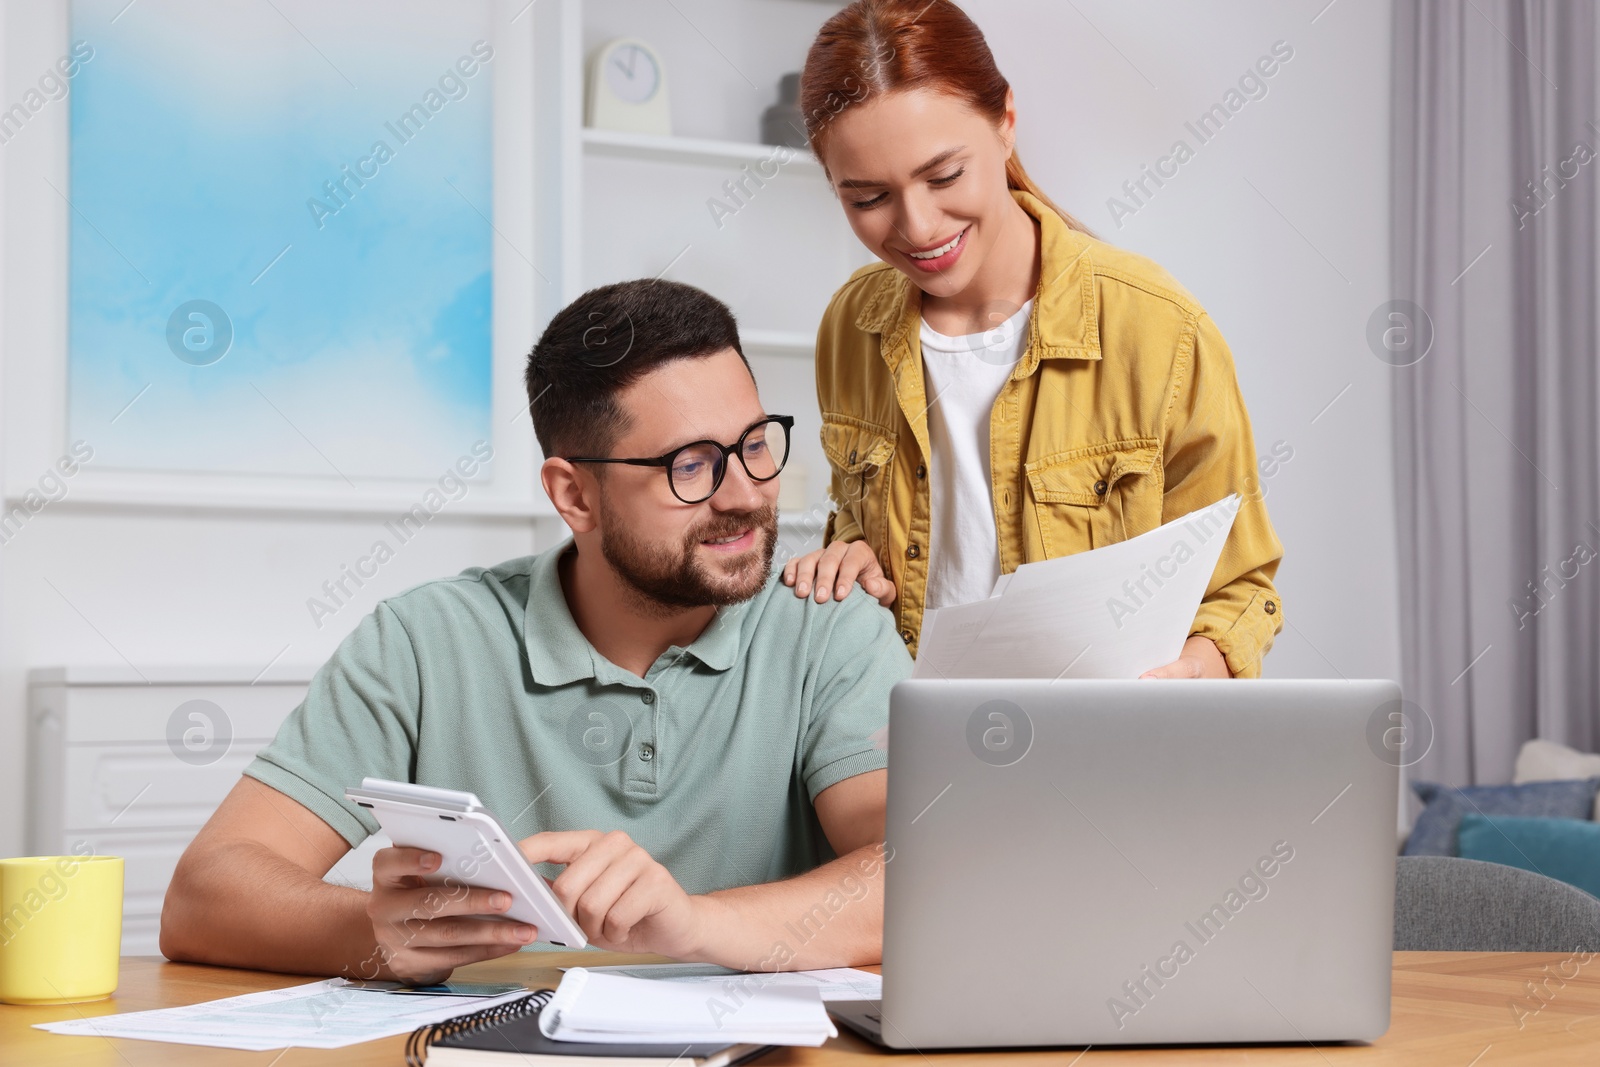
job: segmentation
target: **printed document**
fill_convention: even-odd
[[[400,1033],[526,996],[526,989],[494,998],[463,996],[406,996],[352,986],[339,978],[168,1009],[84,1017],[36,1026],[51,1033],[110,1038],[129,1038],[254,1051],[295,1047],[333,1049]]]
[[[927,612],[925,616],[913,678],[1044,678],[1129,679],[1179,658],[1241,503],[1237,493],[1222,500],[1126,541],[1069,556],[1024,564],[997,581],[989,599]]]

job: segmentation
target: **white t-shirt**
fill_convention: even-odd
[[[1010,318],[981,333],[952,337],[936,332],[923,321],[920,332],[931,450],[929,469],[932,527],[929,547],[929,575],[924,607],[932,609],[987,599],[1000,573],[996,526],[993,509],[990,454],[990,428],[993,405],[1027,345],[1031,298]]]

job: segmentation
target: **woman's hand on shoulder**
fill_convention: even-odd
[[[885,608],[893,603],[897,595],[896,586],[885,574],[877,558],[865,541],[858,540],[850,542],[834,542],[826,547],[787,561],[782,576],[783,583],[794,588],[797,597],[804,598],[813,593],[817,604],[832,599],[844,600],[854,585],[858,583]]]

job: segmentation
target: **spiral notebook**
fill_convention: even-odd
[[[572,1057],[604,1057],[606,1067],[736,1067],[768,1051],[774,1046],[751,1044],[623,1044],[556,1041],[544,1036],[539,1027],[539,1011],[548,1004],[556,991],[545,989],[521,999],[416,1030],[407,1041],[406,1056],[407,1067],[478,1067],[511,1064],[527,1067],[538,1064],[570,1063]]]

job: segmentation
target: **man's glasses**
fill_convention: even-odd
[[[682,502],[692,504],[705,501],[717,492],[728,469],[728,456],[736,455],[753,482],[765,482],[777,477],[787,460],[794,416],[770,416],[748,428],[735,444],[726,446],[709,440],[692,442],[660,456],[651,458],[563,457],[567,462],[612,463],[666,468],[672,493]]]

